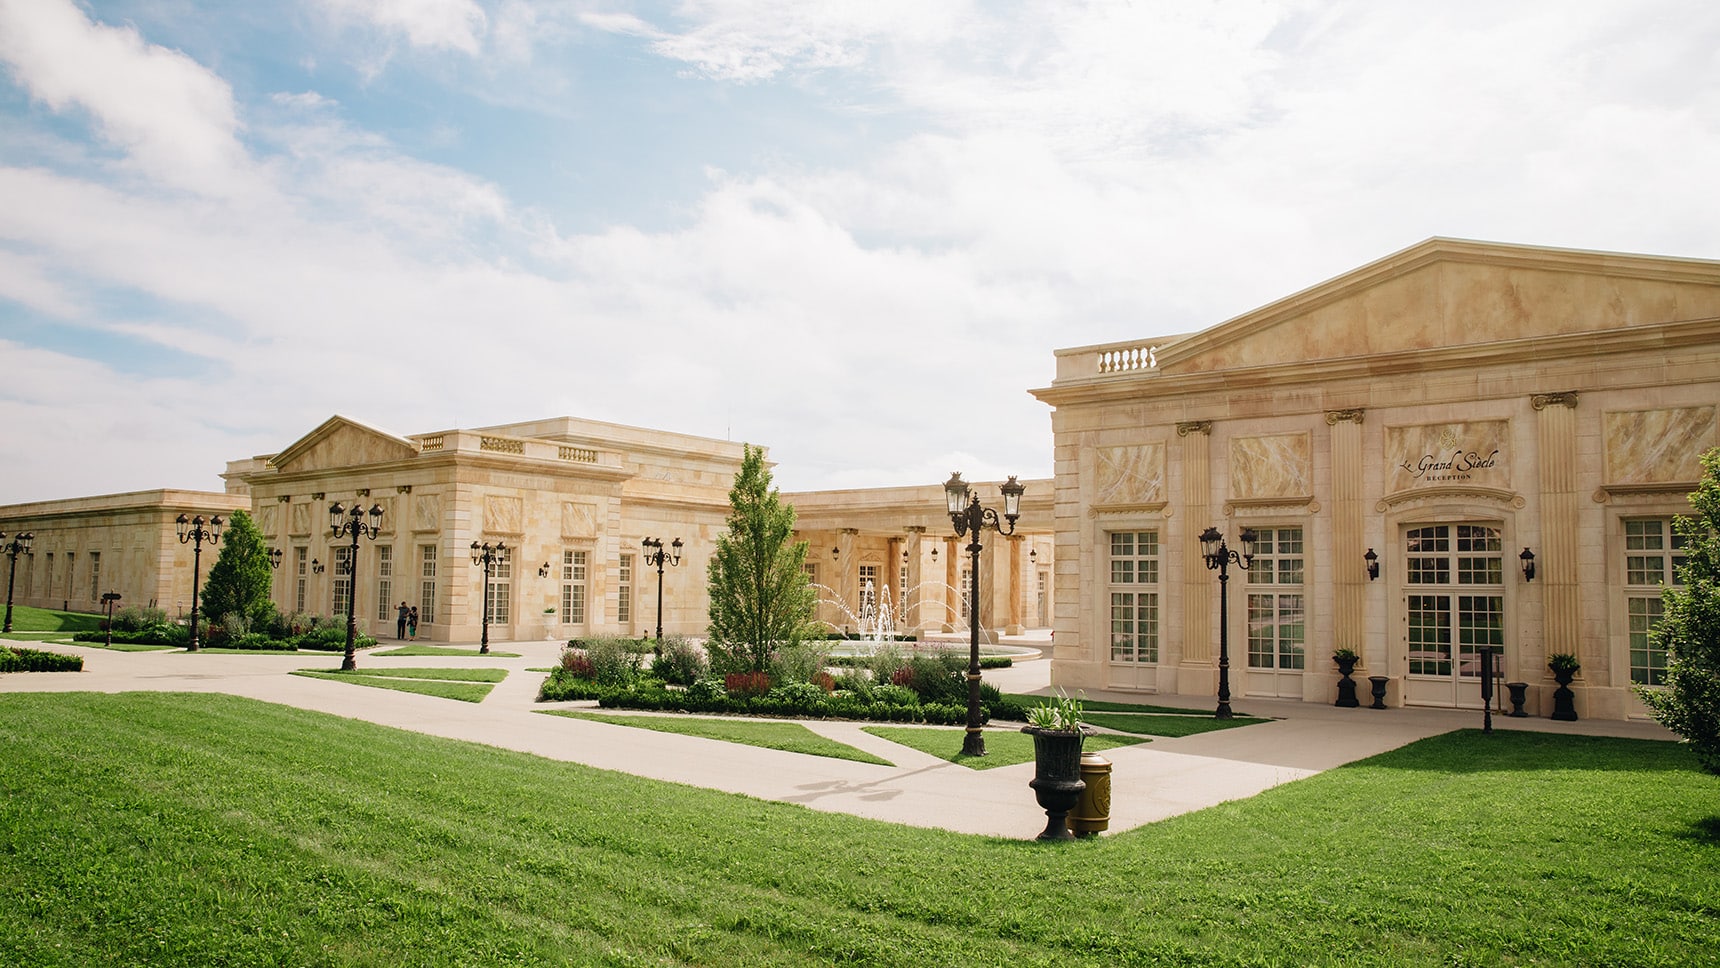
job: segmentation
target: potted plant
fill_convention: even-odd
[[[1352,649],[1344,647],[1333,650],[1333,659],[1339,669],[1341,677],[1338,683],[1338,698],[1334,705],[1341,707],[1352,708],[1360,706],[1356,691],[1356,683],[1351,676],[1360,656]]]
[[[1554,653],[1548,657],[1548,667],[1558,685],[1554,695],[1554,710],[1551,715],[1551,719],[1565,721],[1576,721],[1578,717],[1574,707],[1574,694],[1569,687],[1572,680],[1581,667],[1580,662],[1573,653]]]
[[[1035,777],[1030,783],[1039,804],[1047,813],[1047,826],[1037,839],[1042,840],[1074,839],[1066,824],[1068,812],[1075,806],[1086,786],[1080,775],[1080,763],[1084,738],[1092,729],[1081,722],[1081,702],[1061,694],[1027,710],[1028,725],[1021,730],[1033,737],[1035,746]]]

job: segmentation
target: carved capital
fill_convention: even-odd
[[[1358,425],[1363,424],[1365,410],[1360,408],[1325,411],[1325,419],[1328,425],[1334,425],[1340,422],[1352,422]]]
[[[1192,433],[1199,433],[1211,436],[1213,423],[1210,419],[1198,421],[1186,421],[1178,422],[1176,426],[1178,437],[1185,437]]]
[[[1539,411],[1553,405],[1561,405],[1571,409],[1576,409],[1578,401],[1578,393],[1574,391],[1564,391],[1564,392],[1545,394],[1537,394],[1531,397],[1531,405],[1534,410]]]

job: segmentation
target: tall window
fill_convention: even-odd
[[[1111,623],[1111,657],[1114,662],[1155,663],[1159,660],[1159,544],[1157,531],[1113,532],[1108,534],[1110,615]]]
[[[394,617],[390,612],[394,607],[392,587],[392,546],[377,545],[377,621],[387,621]]]
[[[626,627],[632,620],[634,555],[630,553],[620,554],[618,570],[617,608],[616,615],[617,622]]]
[[[347,614],[352,587],[352,548],[348,546],[337,546],[332,549],[334,558],[333,569],[335,576],[333,583],[332,614],[338,616]]]
[[[583,624],[586,620],[587,583],[587,552],[583,550],[563,550],[560,621],[565,624]]]
[[[879,579],[880,567],[875,564],[863,564],[858,567],[858,581],[861,606],[861,610],[876,606],[881,590],[879,586]]]
[[[1651,641],[1651,632],[1662,616],[1661,589],[1668,584],[1678,584],[1677,571],[1687,560],[1685,539],[1673,532],[1671,519],[1624,520],[1625,548],[1625,592],[1632,683],[1643,685],[1660,685],[1664,683],[1667,660],[1666,650]]]
[[[302,614],[306,609],[308,573],[308,547],[299,546],[295,548],[296,600],[295,611]]]
[[[100,587],[100,576],[101,556],[99,552],[90,552],[90,567],[89,600],[94,601],[99,601],[101,596]]]
[[[1037,626],[1042,628],[1050,625],[1049,571],[1041,569],[1037,573],[1036,602]]]
[[[977,596],[976,591],[973,587],[971,564],[962,564],[959,581],[960,587],[960,616],[963,624],[971,623],[971,610],[975,604],[974,600]]]
[[[1502,532],[1497,528],[1478,525],[1437,525],[1410,529],[1406,535],[1409,593],[1406,603],[1409,649],[1408,672],[1413,675],[1449,676],[1454,672],[1453,642],[1456,646],[1456,671],[1460,677],[1480,677],[1479,646],[1503,646],[1504,637]]]
[[[1248,569],[1248,666],[1261,669],[1300,670],[1304,668],[1304,561],[1303,531],[1300,527],[1257,529],[1257,552]]]
[[[48,552],[45,556],[45,567],[42,597],[51,597],[53,590],[54,575],[55,571],[54,553]]]
[[[64,599],[69,600],[75,597],[74,589],[75,571],[75,552],[67,552],[65,556],[66,566],[65,594]]]
[[[500,551],[489,582],[489,614],[491,624],[508,624],[511,620],[511,597],[512,549],[503,547]]]
[[[421,579],[419,614],[419,624],[428,624],[435,621],[434,610],[436,594],[437,560],[437,549],[434,544],[420,545]]]

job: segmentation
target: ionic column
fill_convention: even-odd
[[[1367,577],[1365,559],[1365,526],[1361,430],[1364,412],[1360,409],[1326,411],[1325,418],[1330,428],[1331,471],[1333,482],[1333,648],[1349,648],[1362,657],[1361,667],[1385,668],[1385,655],[1371,656],[1364,644],[1364,608]],[[1309,669],[1325,670],[1328,664],[1325,656],[1309,655],[1306,660]]]
[[[1209,525],[1217,524],[1211,518],[1210,438],[1212,421],[1178,422],[1177,433],[1182,443],[1181,455],[1183,483],[1182,514],[1186,515],[1180,527],[1183,562],[1182,628],[1184,632],[1180,645],[1180,664],[1212,664],[1214,660],[1213,629],[1214,587],[1216,579],[1205,565],[1199,535]],[[1161,645],[1175,646],[1165,637]],[[1169,656],[1161,655],[1161,662],[1171,661]]]
[[[960,606],[962,595],[967,592],[960,584],[960,559],[957,555],[963,555],[958,544],[958,536],[950,535],[945,538],[945,595],[949,597],[946,613],[943,617],[943,631],[953,631],[962,625]],[[979,603],[973,602],[970,607],[977,607]]]
[[[1020,635],[1024,630],[1022,618],[1022,543],[1023,535],[1017,534],[1008,536],[1009,558],[1009,593],[1008,624],[1005,629],[1005,634]]]
[[[926,628],[926,618],[921,607],[922,597],[921,558],[924,526],[910,526],[905,529],[907,533],[902,542],[907,553],[907,575],[902,593],[902,613],[904,626],[918,631]]]
[[[1597,673],[1589,681],[1598,680],[1608,657],[1583,653],[1580,629],[1581,603],[1578,585],[1578,520],[1576,415],[1577,392],[1534,395],[1530,402],[1537,415],[1537,442],[1540,489],[1540,546],[1536,563],[1543,604],[1543,653],[1568,652],[1578,655],[1584,667]],[[1520,669],[1544,667],[1545,654],[1533,656],[1519,655]],[[1512,564],[1512,549],[1506,548],[1507,563]]]
[[[843,528],[838,531],[836,542],[836,580],[832,584],[838,593],[838,597],[857,613],[860,611],[860,592],[858,584],[858,564],[854,548],[858,529]],[[842,614],[841,619],[847,620],[847,616]]]

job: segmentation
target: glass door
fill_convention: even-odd
[[[1412,526],[1405,533],[1407,588],[1404,605],[1404,642],[1407,653],[1405,700],[1407,704],[1480,707],[1480,647],[1504,647],[1503,572],[1503,540],[1499,527],[1469,524],[1443,525]]]

